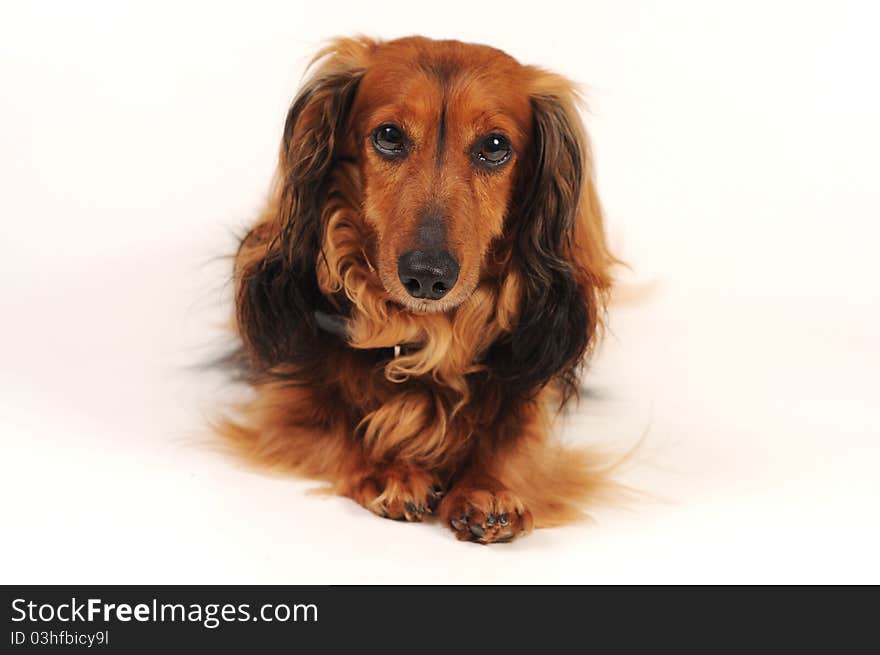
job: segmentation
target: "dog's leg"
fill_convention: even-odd
[[[534,518],[528,503],[508,479],[510,460],[517,450],[527,445],[527,441],[544,442],[536,412],[524,407],[517,417],[509,417],[494,427],[493,431],[474,435],[472,450],[439,508],[439,514],[442,522],[452,528],[458,539],[482,543],[507,542],[529,533],[534,525]]]
[[[359,464],[339,489],[341,494],[350,497],[379,516],[406,521],[420,521],[435,511],[442,494],[441,479],[437,474],[442,464],[437,455],[449,452],[449,436],[446,432],[446,422],[434,396],[416,389],[399,393],[391,398],[387,398],[362,420],[355,431]]]
[[[529,533],[533,527],[548,527],[578,520],[586,516],[583,511],[585,504],[613,486],[609,478],[610,469],[605,459],[589,451],[563,448],[551,438],[550,422],[540,402],[536,402],[523,407],[501,424],[490,434],[474,435],[475,448],[439,506],[438,513],[443,523],[451,527],[459,539],[487,543],[509,541]]]
[[[339,420],[332,400],[307,387],[290,385],[279,382],[259,386],[260,394],[248,405],[243,408],[240,419],[219,421],[216,428],[234,451],[256,462],[299,475],[328,482],[336,493],[349,497],[378,515],[401,520],[419,521],[434,512],[442,494],[439,478],[427,469],[386,453],[370,457],[351,425]]]

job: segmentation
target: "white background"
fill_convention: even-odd
[[[286,2],[188,5],[5,2],[0,13],[0,500],[0,581],[5,583],[708,582],[880,582],[878,370],[880,210],[876,12],[868,2],[442,2]],[[564,439],[622,452],[647,435],[621,478],[645,495],[625,506],[595,506],[591,524],[541,531],[515,544],[486,547],[459,543],[442,527],[380,521],[348,500],[307,494],[314,484],[253,471],[215,452],[205,421],[242,391],[192,367],[223,342],[230,261],[235,234],[256,216],[268,188],[285,113],[309,56],[326,36],[360,33],[389,38],[413,33],[490,43],[525,61],[555,69],[587,85],[600,188],[613,244],[633,268],[623,278],[630,287],[654,286],[646,300],[613,307],[610,334],[586,381],[594,393],[564,425]]]

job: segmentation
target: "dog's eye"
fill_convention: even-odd
[[[512,152],[512,148],[510,142],[505,136],[498,134],[490,134],[482,139],[477,145],[474,151],[474,158],[481,164],[491,166],[498,166],[506,162],[509,158]]]
[[[389,124],[385,124],[376,129],[373,134],[372,141],[375,148],[379,153],[387,157],[395,157],[400,155],[405,151],[406,143],[405,137],[401,129],[394,125]]]

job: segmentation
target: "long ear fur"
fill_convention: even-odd
[[[306,364],[318,351],[313,342],[320,337],[315,327],[314,314],[325,302],[319,290],[315,272],[324,227],[321,223],[322,207],[331,175],[339,156],[339,149],[346,127],[347,116],[374,43],[366,38],[336,40],[318,54],[312,62],[317,67],[301,88],[287,115],[274,187],[268,209],[241,242],[235,265],[237,326],[252,362],[259,371],[281,364]]]
[[[489,354],[493,370],[516,392],[532,394],[554,379],[561,381],[565,399],[575,391],[577,368],[584,359],[600,326],[605,304],[605,295],[611,284],[609,269],[614,262],[605,245],[601,213],[594,186],[589,146],[575,103],[577,97],[570,83],[558,76],[537,71],[535,87],[532,93],[533,131],[530,150],[522,168],[509,222],[511,255],[510,265],[518,267],[524,281],[517,323],[512,332],[495,344]]]

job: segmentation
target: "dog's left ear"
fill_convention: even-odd
[[[305,369],[319,362],[321,350],[315,341],[327,337],[317,329],[315,314],[326,307],[315,276],[324,230],[323,211],[329,196],[328,187],[346,135],[348,116],[374,42],[365,38],[335,40],[315,57],[313,71],[303,85],[289,110],[284,129],[274,189],[267,210],[241,243],[235,264],[237,327],[256,370],[266,370],[279,364],[295,364]]]
[[[518,173],[518,181],[508,222],[512,252],[511,265],[518,267],[523,283],[518,319],[512,332],[494,345],[493,366],[515,391],[528,394],[541,388],[553,379],[562,380],[566,395],[576,390],[576,374],[598,331],[604,311],[606,295],[611,285],[610,267],[616,261],[606,247],[601,211],[594,185],[589,143],[576,107],[577,95],[571,83],[557,76],[537,71],[531,98],[533,119],[531,139]]]

